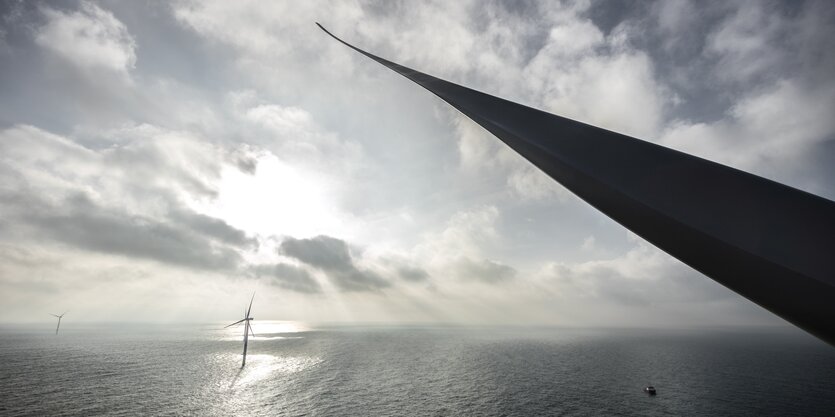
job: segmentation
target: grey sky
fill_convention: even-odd
[[[835,6],[829,2],[677,2],[567,2],[223,2],[2,2],[0,30],[0,321],[34,320],[33,312],[71,309],[78,320],[209,320],[233,317],[248,294],[258,288],[258,317],[320,321],[403,321],[622,326],[639,325],[685,326],[783,323],[775,317],[655,249],[579,200],[435,97],[323,35],[313,22],[376,54],[483,91],[740,168],[831,199],[835,198],[835,49]]]

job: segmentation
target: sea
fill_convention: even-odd
[[[51,327],[0,326],[0,416],[103,415],[310,416],[835,416],[835,348],[793,328],[643,329],[590,329],[539,327],[316,325],[294,322],[254,322],[245,367],[241,368],[243,327],[223,329],[221,323],[185,325],[75,324],[66,320],[57,336]],[[642,389],[651,384],[658,394],[650,397]]]

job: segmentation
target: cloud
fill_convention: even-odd
[[[8,168],[29,180],[9,182],[8,186],[25,184],[32,189],[54,197],[70,191],[95,191],[96,196],[109,204],[128,206],[134,211],[153,210],[159,212],[182,202],[177,199],[183,194],[199,197],[213,197],[216,193],[216,182],[232,151],[206,143],[188,133],[172,131],[149,125],[126,126],[118,129],[98,132],[99,137],[92,141],[96,146],[90,148],[80,145],[78,141],[26,125],[18,125],[0,132],[4,139],[1,145]]]
[[[44,6],[42,12],[47,22],[37,30],[35,40],[37,44],[53,52],[79,67],[85,69],[101,69],[126,75],[134,68],[136,61],[136,42],[128,31],[126,26],[111,13],[90,2],[83,1],[78,10],[67,13]]]
[[[473,281],[493,284],[509,281],[517,275],[516,269],[500,262],[488,259],[486,255],[493,249],[501,246],[502,240],[496,225],[500,216],[499,210],[492,205],[457,212],[449,219],[442,230],[425,234],[421,242],[411,252],[414,258],[429,268],[433,276],[442,279],[434,282],[442,288],[448,284],[454,284],[442,278],[451,278],[460,281]]]
[[[339,288],[345,291],[369,291],[378,290],[390,286],[389,282],[385,280],[374,271],[358,267],[355,262],[345,241],[327,236],[322,235],[309,239],[286,238],[280,245],[280,252],[284,255],[291,257],[324,271],[334,284]]]
[[[361,152],[360,146],[353,142],[340,139],[337,135],[322,128],[310,112],[301,107],[280,105],[262,99],[253,90],[242,90],[229,93],[228,98],[233,114],[237,120],[258,133],[252,137],[262,144],[276,150],[276,154],[288,157],[295,157],[305,160],[318,159],[331,154],[341,154],[349,157]]]
[[[835,106],[835,86],[820,86],[810,90],[797,80],[783,80],[768,89],[740,99],[730,110],[727,118],[711,123],[690,123],[686,121],[679,121],[670,125],[660,138],[660,143],[738,168],[757,171],[765,175],[771,174],[769,164],[777,158],[787,160],[782,164],[789,165],[821,143],[832,139],[835,132],[835,122],[828,114]]]
[[[447,221],[442,229],[426,233],[414,250],[416,256],[428,263],[445,263],[449,260],[463,256],[476,259],[482,257],[484,250],[493,244],[498,243],[500,236],[495,226],[501,214],[496,206],[480,206],[467,210],[461,210],[453,214]]]
[[[698,12],[690,0],[671,0],[658,3],[653,11],[655,11],[659,27],[664,33],[669,35],[665,41],[669,41],[670,38],[676,38],[676,35],[681,33],[682,29],[690,29],[690,25],[694,23],[698,17]],[[667,44],[668,47],[672,44]]]
[[[667,88],[656,76],[654,63],[648,54],[632,45],[628,26],[620,26],[606,34],[587,17],[588,3],[574,2],[554,7],[541,5],[534,19],[539,30],[533,30],[531,20],[519,20],[512,10],[493,5],[487,8],[491,19],[486,22],[469,22],[468,29],[481,41],[472,44],[463,56],[470,56],[466,70],[466,85],[482,88],[527,105],[609,129],[640,137],[654,138],[662,127],[666,108],[672,97]],[[504,184],[511,197],[533,202],[543,201],[564,203],[568,195],[566,190],[474,123],[457,114],[451,118],[457,135],[460,166],[464,172],[483,182],[487,179],[494,184]],[[456,74],[420,59],[419,64],[453,78]],[[471,12],[465,19],[475,19]]]
[[[695,303],[735,298],[732,293],[646,242],[636,237],[632,241],[636,244],[624,254],[612,258],[572,263],[546,263],[540,272],[545,279],[546,285],[561,298],[593,300],[602,304],[609,302],[634,306],[649,306],[682,303]]]
[[[240,263],[242,258],[236,250],[202,237],[192,229],[176,224],[164,223],[150,218],[107,209],[96,205],[85,195],[79,194],[62,200],[60,205],[52,206],[39,199],[17,198],[13,201],[4,201],[6,208],[11,210],[16,219],[24,223],[31,237],[38,237],[101,253],[108,253],[146,259],[194,268],[234,270]],[[190,226],[206,221],[198,214]],[[218,220],[213,226],[233,230]]]
[[[554,27],[546,44],[523,70],[528,90],[538,92],[537,99],[548,111],[587,123],[639,137],[654,137],[663,119],[663,110],[668,98],[664,88],[655,77],[653,63],[647,54],[630,46],[625,29],[617,28],[605,38],[590,22],[582,22],[583,29],[571,48],[565,46],[567,37],[563,34],[578,23]]]
[[[202,214],[180,209],[176,209],[168,212],[168,219],[173,222],[187,227],[194,232],[237,247],[246,247],[254,244],[254,240],[242,231],[231,226],[225,221]]]
[[[596,239],[593,235],[591,236],[587,236],[583,241],[581,245],[581,249],[585,251],[590,251],[594,249],[595,247],[595,243]]]
[[[622,325],[757,321],[739,312],[748,303],[662,254],[627,239],[621,227],[576,198],[485,131],[412,84],[327,37],[311,22],[326,16],[325,26],[356,45],[431,74],[532,106],[728,163],[827,196],[832,196],[833,110],[833,10],[829,2],[767,3],[699,3],[684,1],[628,5],[587,1],[539,2],[305,2],[300,4],[188,0],[165,5],[141,2],[50,4],[14,3],[4,15],[0,31],[0,256],[0,317],[18,319],[37,306],[72,298],[109,313],[130,304],[152,316],[198,291],[208,296],[182,306],[200,320],[239,312],[238,304],[216,312],[204,299],[226,299],[245,276],[266,284],[283,302],[262,306],[276,316],[315,320],[415,320]],[[102,294],[132,294],[118,300]]]
[[[278,287],[306,294],[316,294],[322,292],[321,287],[317,281],[306,270],[290,264],[282,263],[275,263],[277,264],[259,265],[252,267],[257,276],[266,276],[270,278],[270,283]]]
[[[476,123],[461,115],[456,115],[454,119],[456,133],[458,141],[458,150],[460,167],[465,174],[475,177],[497,177],[496,184],[504,183],[514,198],[520,198],[526,201],[536,201],[554,199],[561,201],[569,194],[565,188],[506,146]]]
[[[281,252],[286,255],[318,268],[327,270],[346,269],[353,268],[353,261],[348,249],[347,244],[342,240],[326,236],[319,236],[309,239],[302,239],[288,238],[283,241],[280,246]]]
[[[459,279],[478,281],[492,284],[504,282],[512,279],[517,275],[517,271],[512,267],[500,263],[485,259],[477,261],[464,257],[462,257],[452,262],[448,267],[448,273]]]
[[[419,260],[414,257],[412,253],[406,252],[393,252],[389,250],[383,250],[376,253],[370,253],[366,250],[363,254],[363,263],[374,267],[381,275],[389,277],[398,277],[404,283],[412,284],[429,283],[432,277],[421,265]]]
[[[831,81],[835,68],[835,50],[819,47],[835,35],[835,27],[831,24],[835,9],[824,2],[806,1],[788,6],[772,2],[740,2],[704,7],[694,10],[691,3],[681,3],[681,9],[665,3],[671,12],[658,14],[663,29],[682,19],[686,20],[689,30],[664,29],[672,37],[687,37],[677,49],[688,53],[656,56],[656,62],[669,63],[671,82],[685,101],[681,101],[676,116],[668,121],[657,137],[659,143],[823,195],[832,196],[831,187],[825,186],[807,172],[816,153],[832,154],[827,150],[835,134],[835,125],[828,115],[835,106],[835,91]],[[701,107],[698,112],[692,112],[692,106]]]
[[[189,268],[234,270],[242,264],[241,252],[254,249],[256,242],[241,231],[218,219],[194,212],[184,204],[189,197],[212,196],[210,183],[224,164],[224,152],[195,142],[190,138],[148,127],[122,131],[113,146],[97,150],[86,148],[67,138],[24,125],[0,131],[0,181],[0,209],[9,223],[0,230],[0,239],[18,241],[22,244],[39,245],[61,244],[89,251],[151,260]],[[187,159],[178,157],[195,150],[201,152]]]
[[[316,172],[317,177],[326,177],[329,182],[338,183],[341,187],[333,187],[331,193],[350,194],[349,190],[357,186],[353,178],[369,175],[375,165],[367,156],[364,146],[357,141],[337,134],[323,127],[315,118],[311,112],[302,107],[276,104],[262,98],[252,90],[241,90],[229,93],[226,98],[233,121],[236,126],[235,134],[243,138],[246,143],[268,151],[285,161],[292,163],[293,167]]]
[[[420,282],[428,280],[431,276],[426,271],[422,269],[417,267],[407,266],[403,266],[397,269],[398,275],[403,279],[407,281],[416,282]]]
[[[765,9],[770,7],[767,3],[755,2],[739,2],[736,9],[720,23],[717,29],[708,36],[705,53],[718,57],[716,76],[729,80],[741,82],[763,75],[775,75],[769,74],[781,61],[781,47],[776,47],[786,40],[788,26],[779,13],[769,12]]]

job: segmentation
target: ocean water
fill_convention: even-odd
[[[66,323],[57,337],[48,329],[0,328],[0,415],[271,415],[348,416],[371,415],[439,416],[632,415],[652,416],[669,415],[835,416],[835,349],[799,331],[790,329],[648,330],[594,330],[545,328],[393,327],[316,327],[299,323],[254,321],[257,337],[251,338],[246,368],[240,369],[243,328],[221,329],[221,324],[185,326],[77,325]],[[648,397],[641,389],[650,383],[658,389],[658,396]]]

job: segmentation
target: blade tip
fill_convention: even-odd
[[[337,37],[327,29],[321,24],[318,22],[314,22],[320,29],[333,38],[341,41],[341,39]]]

